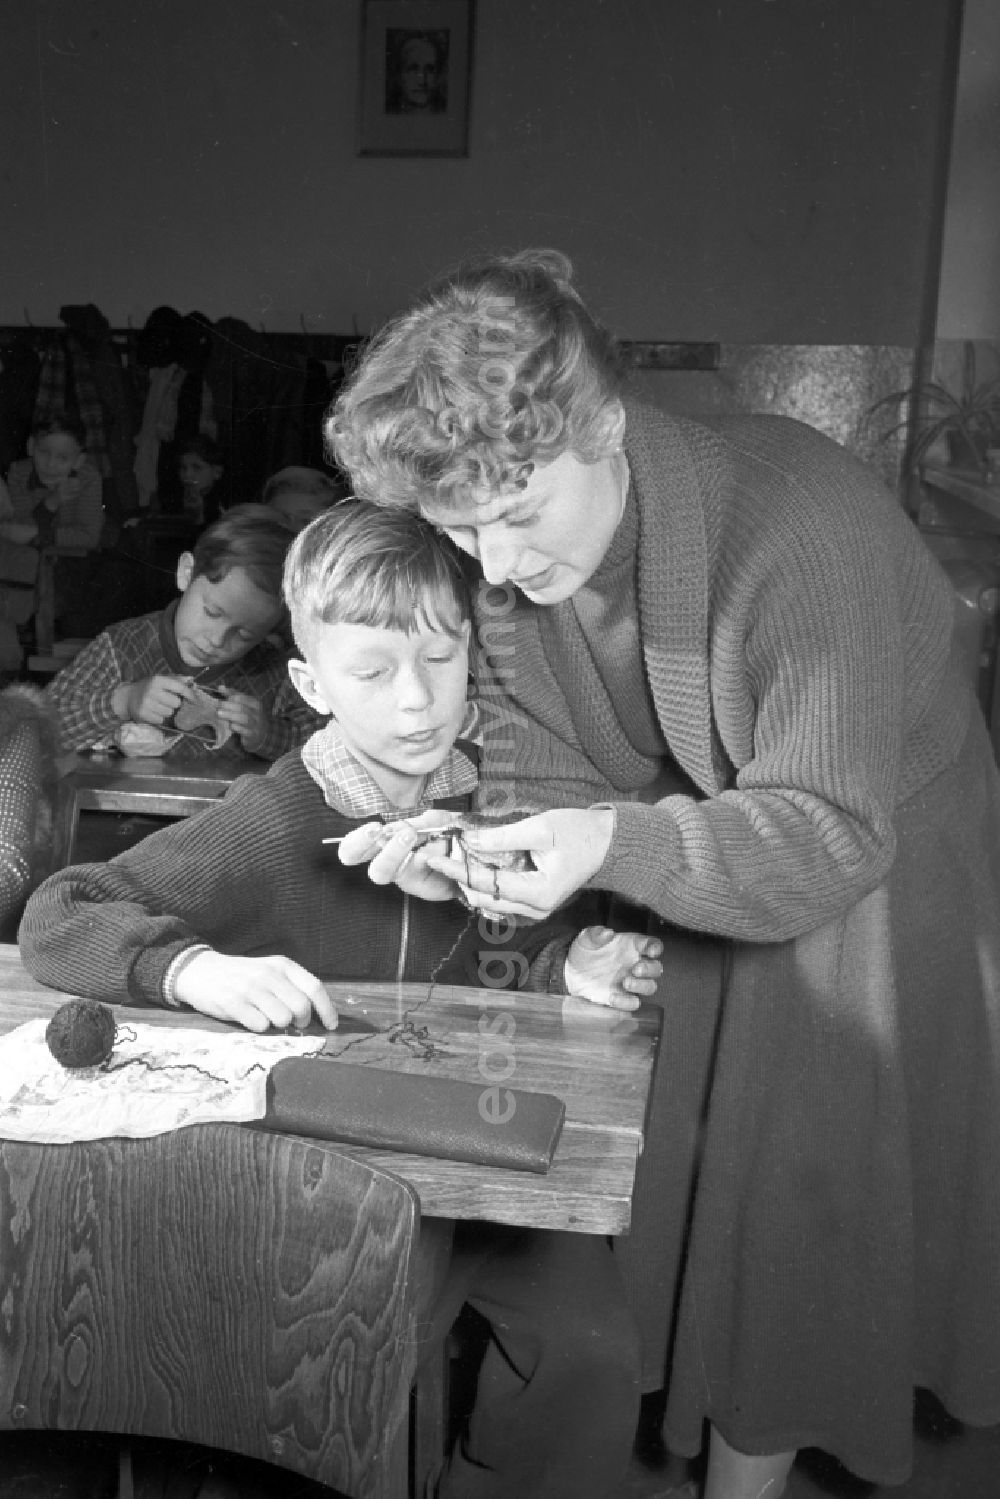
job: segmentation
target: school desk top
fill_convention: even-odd
[[[566,1103],[566,1119],[549,1172],[543,1174],[351,1146],[344,1149],[409,1181],[418,1193],[424,1215],[607,1234],[626,1233],[661,1020],[658,1006],[644,1004],[633,1016],[557,996],[422,984],[329,984],[342,1016],[342,1028],[330,1039],[330,1053],[359,1065],[433,1077],[452,1077],[500,1090],[498,1109],[502,1113],[504,1087],[555,1094]],[[25,972],[15,945],[0,945],[0,1034],[33,1017],[50,1015],[70,995],[44,987]],[[142,1021],[164,1026],[226,1027],[199,1014],[142,1008]]]

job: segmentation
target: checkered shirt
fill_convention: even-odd
[[[397,820],[430,808],[443,799],[471,795],[478,783],[478,773],[472,761],[459,749],[453,746],[445,760],[430,776],[418,805],[401,808],[391,802],[368,771],[346,746],[335,723],[331,722],[307,741],[302,750],[303,765],[321,789],[328,806],[350,818],[381,818],[386,821]]]

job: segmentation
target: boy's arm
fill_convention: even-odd
[[[171,872],[176,870],[176,858],[164,848],[161,869],[163,880],[141,878],[126,854],[112,862],[71,866],[52,876],[30,898],[17,936],[26,968],[42,983],[83,996],[112,1002],[162,1004],[162,982],[174,957],[206,939],[201,930],[183,915],[168,913],[172,898]]]
[[[79,492],[65,506],[66,521],[62,521],[62,512],[55,533],[56,545],[62,547],[79,547],[91,552],[98,547],[104,520],[101,476],[92,464],[84,462],[78,474]]]
[[[255,850],[265,846],[275,831],[260,814],[260,797],[238,781],[223,802],[150,836],[110,862],[71,866],[50,877],[30,898],[18,934],[25,966],[37,979],[53,987],[113,1002],[162,1004],[163,979],[174,958],[196,944],[220,945],[239,952],[242,934],[266,924],[266,892]]]
[[[79,751],[116,732],[123,721],[115,709],[115,692],[123,680],[121,668],[110,633],[104,631],[56,674],[45,693],[55,707],[59,722],[60,748],[64,751]]]

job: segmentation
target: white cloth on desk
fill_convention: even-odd
[[[269,1070],[284,1057],[318,1053],[325,1038],[283,1034],[219,1033],[196,1028],[162,1027],[134,1022],[126,1013],[118,1022],[112,1057],[100,1066],[68,1070],[52,1056],[45,1039],[46,1019],[30,1020],[0,1039],[0,1137],[44,1143],[60,1143],[117,1136],[147,1137],[192,1124],[208,1122],[247,1122],[262,1118],[266,1109],[266,1086]]]

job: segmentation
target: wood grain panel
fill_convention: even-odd
[[[390,1457],[404,1428],[416,1352],[410,1330],[411,1272],[418,1218],[415,1194],[406,1184],[329,1146],[232,1125],[207,1125],[145,1140],[108,1140],[56,1147],[0,1142],[0,1385],[0,1426],[131,1432],[203,1443],[271,1461],[360,1497],[390,1492]]]

